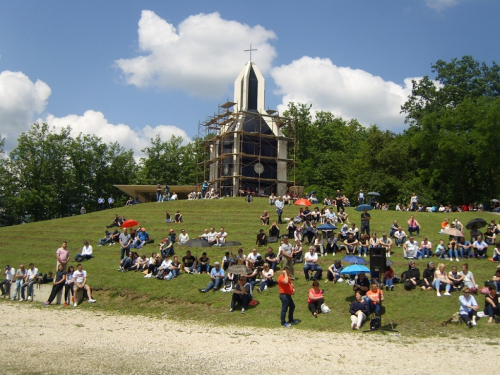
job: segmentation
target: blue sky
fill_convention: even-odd
[[[165,140],[172,134],[183,136],[187,141],[198,133],[198,124],[217,111],[217,105],[233,98],[234,79],[250,57],[244,51],[251,43],[257,50],[251,56],[266,78],[266,107],[282,111],[289,101],[312,103],[314,110],[330,111],[346,119],[356,118],[365,126],[372,124],[398,132],[405,128],[404,118],[399,111],[411,88],[411,79],[433,74],[429,66],[436,61],[471,55],[478,61],[499,62],[500,18],[500,2],[496,0],[300,1],[115,1],[74,2],[52,1],[0,2],[0,134],[6,138],[6,151],[15,147],[17,136],[35,121],[45,121],[57,128],[70,124],[75,131],[96,134],[106,141],[117,141],[138,156],[157,133]]]

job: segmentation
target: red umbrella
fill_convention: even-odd
[[[307,199],[301,198],[303,199],[299,199],[293,204],[296,205],[306,206],[310,206],[313,204]]]
[[[121,226],[123,228],[128,228],[133,227],[138,225],[138,222],[135,220],[127,220],[123,222]]]

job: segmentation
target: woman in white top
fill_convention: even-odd
[[[463,281],[464,285],[472,289],[479,287],[476,283],[472,272],[468,270],[468,263],[464,263],[462,266],[462,270],[459,274],[463,276]]]
[[[274,281],[273,279],[274,275],[274,271],[270,268],[268,263],[264,263],[262,272],[261,273],[262,279],[259,290],[257,291],[262,292],[263,290],[267,290],[270,286],[274,285]]]
[[[440,288],[441,288],[441,284],[445,284],[445,290],[446,290],[444,294],[446,296],[450,296],[451,294],[449,293],[451,289],[452,284],[453,283],[449,280],[448,275],[445,271],[445,266],[443,263],[439,263],[436,271],[434,276],[433,287],[436,289],[438,298],[439,297],[441,297]]]
[[[314,242],[314,245],[316,249],[316,251],[320,251],[321,256],[325,256],[324,251],[322,235],[320,234],[318,234]]]

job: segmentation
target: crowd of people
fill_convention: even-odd
[[[112,223],[108,225],[103,238],[99,239],[98,246],[120,244],[119,272],[142,272],[145,278],[169,281],[186,274],[206,276],[206,286],[198,288],[200,293],[219,290],[232,293],[230,313],[239,306],[244,314],[254,299],[254,291],[261,293],[277,288],[282,308],[280,317],[282,327],[289,327],[299,322],[294,317],[296,288],[294,282],[297,278],[294,268],[299,267],[306,281],[312,281],[312,286],[307,292],[307,306],[312,316],[316,318],[325,310],[325,290],[320,288],[320,281],[335,283],[347,281],[352,285],[354,295],[349,308],[352,329],[359,330],[371,314],[378,318],[383,311],[384,291],[392,291],[399,281],[406,290],[420,289],[427,291],[434,290],[439,297],[461,292],[459,300],[462,319],[471,327],[477,324],[479,308],[474,296],[480,289],[466,262],[447,271],[443,260],[463,262],[473,258],[482,259],[487,257],[489,246],[494,247],[492,256],[494,261],[500,261],[500,243],[496,241],[500,226],[492,219],[484,234],[476,228],[472,228],[470,241],[463,236],[450,235],[446,245],[443,239],[434,247],[425,235],[421,241],[416,241],[424,229],[412,214],[404,226],[408,233],[395,220],[387,233],[380,236],[370,230],[371,215],[366,208],[359,214],[360,228],[344,210],[350,203],[339,190],[335,199],[325,199],[323,208],[300,208],[295,216],[288,220],[282,219],[284,207],[293,204],[293,198],[288,194],[282,197],[270,194],[269,201],[276,211],[277,220],[273,222],[267,209],[260,217],[260,224],[268,228],[260,230],[256,237],[255,247],[246,255],[241,247],[235,254],[227,250],[221,258],[212,261],[205,251],[199,256],[192,254],[190,250],[181,250],[186,255],[180,256],[175,250],[187,245],[191,238],[184,228],[178,236],[173,227],[158,245],[158,250],[152,251],[150,257],[142,253],[145,246],[154,242],[144,227],[138,225],[137,229],[121,227],[127,220],[115,214]],[[70,259],[66,242],[56,252],[57,270],[53,279],[52,292],[45,305],[50,305],[63,289],[64,304],[77,306],[77,293],[81,291],[92,304],[92,291],[86,282],[87,274],[81,263],[93,259],[93,248],[86,240],[81,250],[75,257],[76,267],[67,265]],[[375,248],[383,248],[387,257],[401,256],[408,261],[408,268],[398,278],[390,265],[369,279],[363,271],[355,275],[345,273],[341,260],[337,258],[327,269],[320,266],[319,258],[345,251],[346,255],[365,257]],[[4,273],[6,277],[0,284],[3,296],[8,294],[7,287],[15,286],[13,299],[30,300],[38,271],[31,263],[27,271],[22,264],[17,271],[7,265]],[[485,296],[484,313],[491,323],[500,312],[499,288],[500,284],[500,267],[495,274]],[[227,242],[228,234],[222,226],[218,232],[212,227],[196,237],[210,246],[222,246]],[[465,226],[456,219],[452,223],[445,219],[439,231],[446,234],[449,229],[465,230]],[[165,223],[183,223],[183,216],[179,209],[172,215],[166,210]],[[421,275],[414,260],[437,257],[437,267],[431,260]],[[408,206],[410,211],[419,211],[418,199],[413,195]],[[191,199],[210,198],[209,184],[201,193]],[[157,200],[161,202],[167,190],[158,185]],[[321,229],[322,224],[341,225],[337,234],[327,226]],[[245,272],[233,271],[237,266],[245,267]],[[258,247],[267,249],[260,255]],[[360,194],[358,203],[365,204]],[[277,243],[275,253],[271,243]]]

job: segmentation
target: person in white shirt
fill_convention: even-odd
[[[36,281],[36,277],[38,274],[38,269],[36,268],[35,267],[33,263],[30,263],[29,268],[26,273],[25,282],[21,289],[21,298],[24,299],[25,297],[25,289],[27,286],[28,292],[27,300],[29,301],[32,299],[33,291],[33,286]]]
[[[396,241],[397,246],[399,247],[406,242],[406,234],[402,229],[400,226],[397,231],[394,233],[394,237]]]
[[[386,257],[391,257],[392,241],[387,235],[387,233],[384,233],[381,239],[379,239],[379,245],[386,250]]]
[[[315,271],[315,273],[312,278],[313,280],[317,280],[321,278],[322,273],[322,269],[318,264],[318,256],[315,251],[315,248],[316,247],[312,246],[309,248],[309,252],[305,254],[305,264],[303,269],[306,280],[306,281],[310,281],[309,275],[309,271]]]
[[[7,264],[4,270],[5,279],[1,282],[0,283],[0,288],[2,296],[9,296],[10,294],[10,289],[13,282],[15,282],[15,270],[14,268],[9,266]]]
[[[417,242],[415,241],[413,236],[410,236],[408,241],[404,243],[403,247],[404,251],[404,258],[407,259],[415,259],[417,256],[419,250],[419,246]]]
[[[281,200],[281,196],[279,196],[277,200],[275,202],[276,211],[278,216],[278,224],[282,224],[282,215],[284,206],[284,202]]]
[[[183,230],[182,228],[181,233],[179,236],[179,241],[181,245],[185,245],[188,240],[190,239],[188,234],[186,232],[184,228]]]
[[[219,233],[217,233],[217,238],[218,246],[220,246],[224,243],[225,243],[227,239],[228,233],[226,232],[225,231],[223,227],[221,227]]]
[[[477,240],[473,243],[472,247],[474,248],[474,251],[476,259],[486,258],[487,256],[487,251],[488,245],[483,239],[481,235],[479,235],[478,237],[477,235]]]
[[[254,268],[254,264],[258,259],[258,258],[262,256],[258,253],[256,248],[253,248],[251,253],[246,257],[247,267],[248,267],[252,269]]]
[[[74,303],[74,307],[77,307],[78,301],[78,291],[82,290],[87,292],[88,302],[93,303],[96,301],[92,299],[91,293],[91,289],[89,285],[87,285],[87,275],[86,271],[82,269],[82,265],[78,264],[77,269],[73,274],[73,282],[74,284],[73,289]]]
[[[217,242],[217,234],[214,229],[213,226],[210,230],[210,232],[208,232],[206,238],[209,244],[211,245],[215,245]]]
[[[74,259],[75,259],[75,262],[81,262],[85,260],[90,259],[93,257],[92,252],[93,254],[93,249],[91,245],[90,246],[88,241],[85,241],[80,254],[77,254]]]

